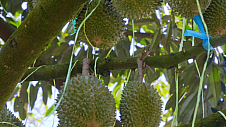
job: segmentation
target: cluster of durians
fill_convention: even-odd
[[[157,9],[161,4],[162,0],[101,0],[99,5],[89,18],[86,21],[81,30],[79,33],[78,41],[84,42],[92,46],[92,47],[96,47],[102,49],[106,49],[110,48],[115,45],[116,42],[119,41],[125,31],[125,23],[123,20],[124,17],[131,19],[137,19],[145,17],[149,15]],[[77,18],[77,28],[90,12],[95,8],[99,1],[100,0],[92,0],[90,3],[90,1],[86,4]]]
[[[96,77],[89,75],[79,75],[70,79],[64,94],[63,91],[63,86],[58,95],[57,102],[58,102],[63,94],[63,98],[61,103],[57,110],[59,121],[59,126],[62,127],[113,127],[116,120],[115,117],[116,106],[115,105],[115,101],[112,95],[109,91],[107,87]],[[122,95],[120,107],[121,121],[123,127],[158,127],[161,120],[161,111],[162,103],[159,95],[155,88],[151,85],[147,83],[141,83],[137,81],[132,81],[127,84],[124,89]]]
[[[96,47],[102,49],[108,49],[115,45],[117,41],[119,41],[125,31],[125,23],[122,18],[136,19],[140,19],[148,16],[152,13],[162,5],[163,0],[100,0],[100,5],[97,8],[91,16],[87,19],[80,32],[78,40],[86,43],[92,46],[92,47]],[[204,17],[208,27],[209,27],[210,35],[215,36],[225,33],[226,21],[225,14],[225,6],[226,8],[225,0],[199,0],[199,4],[201,9],[201,12],[204,13]],[[171,8],[173,12],[178,14],[186,18],[191,18],[199,14],[197,5],[196,0],[165,0],[165,4],[168,4]],[[87,3],[82,10],[77,19],[77,28],[90,12],[95,8],[99,1],[99,0],[92,0]]]

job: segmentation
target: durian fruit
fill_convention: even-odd
[[[81,41],[86,43],[92,46],[102,49],[108,49],[115,45],[117,41],[119,41],[125,30],[125,22],[124,22],[122,17],[112,8],[112,6],[108,0],[101,0],[101,1],[98,7],[86,21],[79,33],[78,41]],[[92,0],[90,4],[88,2],[80,13],[77,19],[77,28],[88,14],[93,10],[98,3],[99,0]],[[88,7],[87,15],[86,13],[87,7]],[[85,34],[84,31],[84,25],[85,27]]]
[[[123,127],[158,127],[159,124],[161,120],[161,113],[162,103],[160,99],[160,97],[156,90],[152,85],[145,83],[141,83],[137,81],[132,81],[127,84],[124,89],[123,92],[121,100],[120,109],[121,119]]]
[[[124,17],[131,19],[137,19],[149,16],[150,14],[155,12],[156,8],[157,10],[160,5],[161,7],[161,2],[164,0],[113,0],[111,1],[115,9]]]
[[[199,15],[199,13],[197,5],[196,0],[168,0],[168,3],[169,5],[175,13],[177,13],[183,17],[187,18],[191,18],[195,16],[195,15]],[[212,0],[199,0],[200,7],[203,13],[205,10],[209,5],[211,1]]]
[[[69,82],[68,84],[64,95],[62,101],[57,109],[58,116],[59,120],[59,126],[62,127],[106,127],[113,126],[115,119],[115,102],[112,95],[111,94],[108,89],[97,77],[91,76],[78,75],[77,77],[72,77]],[[62,95],[62,90],[65,88],[61,88],[59,96],[58,94],[57,103],[59,99]]]
[[[10,111],[5,107],[1,110],[0,117],[0,122],[9,122],[7,123],[0,123],[0,127],[14,127],[15,125],[19,127],[25,127],[21,121],[15,117],[11,111]],[[11,124],[8,124],[9,123]]]
[[[213,37],[220,35],[225,34],[226,30],[226,0],[213,0],[210,5],[207,9],[203,15],[204,16],[204,20],[207,25],[209,35],[211,35]]]

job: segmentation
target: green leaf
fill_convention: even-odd
[[[116,109],[118,109],[119,111],[121,97],[122,92],[121,88],[121,84],[117,84],[112,92],[112,94],[114,97],[116,105]]]
[[[196,75],[194,73],[195,66],[193,65],[195,64],[191,64],[189,65],[184,69],[183,73],[187,74],[186,75],[184,78],[183,76],[184,80],[184,84],[189,84],[192,80],[191,81],[192,76]]]
[[[209,77],[210,86],[213,96],[213,101],[212,99],[213,104],[212,102],[212,107],[216,107],[217,105],[218,100],[220,99],[221,89],[220,74],[218,70],[214,67],[212,67]]]
[[[146,45],[146,43],[145,38],[142,38],[140,42],[141,45]]]
[[[24,103],[19,103],[19,109],[18,107],[19,111],[19,115],[22,120],[24,120],[26,117],[26,112],[24,108],[24,107],[28,105]]]
[[[150,48],[150,49],[154,49],[154,45],[155,45],[158,39],[160,34],[160,30],[158,30],[156,31],[151,43]]]
[[[28,101],[28,92],[27,91],[29,83],[28,81],[27,81],[23,83],[22,85],[21,92],[20,90],[21,93],[21,97],[20,95],[21,100],[23,103],[27,103]]]
[[[19,105],[20,102],[19,99],[18,95],[15,99],[14,104],[14,112],[20,111],[19,110]]]
[[[196,102],[196,98],[198,98],[194,95],[197,95],[197,90],[195,91],[185,98],[184,99],[182,102],[183,103],[179,105],[181,105],[180,108],[180,114],[181,116],[183,112],[184,114],[184,111],[188,108],[192,108],[190,107],[194,108],[193,107],[188,105],[190,104],[191,102],[193,106]]]
[[[119,77],[118,76],[119,70],[112,70],[111,73],[112,71],[112,76],[115,78]]]
[[[109,84],[110,80],[110,76],[105,77],[103,76],[100,77],[104,80],[104,84],[107,85]]]
[[[49,114],[50,116],[50,113],[54,110],[55,106],[54,104],[46,111],[45,116],[46,118]]]
[[[178,29],[176,24],[174,23],[173,22],[172,30],[173,40],[175,40],[177,38],[178,34]]]
[[[166,105],[165,110],[172,108],[174,112],[175,108],[176,98],[175,100],[176,96],[174,91],[174,93],[169,99]]]
[[[44,82],[41,82],[40,86],[42,87],[43,93],[43,102],[46,106],[47,103],[49,92],[51,92],[51,84],[48,83],[43,81]]]
[[[37,95],[39,87],[37,84],[35,87],[32,85],[30,87],[30,101],[31,111],[34,107],[34,105],[37,98]]]
[[[66,43],[57,43],[58,47],[57,45],[52,51],[52,55],[54,56],[58,56],[67,50],[67,48],[71,47]]]

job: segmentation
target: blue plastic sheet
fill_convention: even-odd
[[[204,40],[202,44],[202,45],[207,51],[210,50],[214,49],[211,45],[211,44],[209,44],[208,40],[208,36],[206,35],[205,30],[203,26],[203,25],[200,15],[197,15],[193,17],[193,19],[197,25],[199,29],[201,32],[201,33],[193,31],[194,30],[186,30],[183,36],[191,36],[202,39]],[[209,40],[210,39],[213,37],[209,36]],[[208,50],[208,45],[210,45],[209,47],[209,48]]]

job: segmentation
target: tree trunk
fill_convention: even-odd
[[[0,97],[0,109],[2,109],[11,93],[24,74],[28,68],[35,60],[45,49],[48,44],[54,39],[61,30],[66,23],[74,17],[76,17],[83,7],[88,0],[42,0],[34,9],[24,21],[20,26],[11,36],[5,44],[1,50],[0,55]]]

